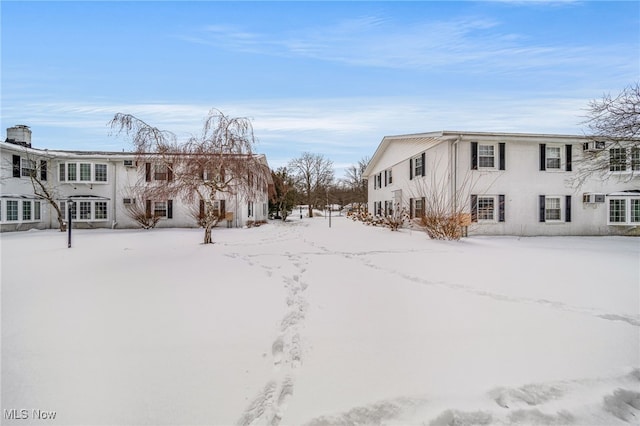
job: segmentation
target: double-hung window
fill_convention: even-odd
[[[95,175],[94,180],[97,182],[106,182],[107,180],[107,165],[105,164],[95,164],[94,169],[95,167]]]
[[[80,163],[80,181],[86,182],[91,181],[91,164],[89,163]]]
[[[609,169],[610,171],[615,172],[626,171],[627,165],[627,152],[626,148],[611,148],[609,152],[610,156]]]
[[[59,182],[72,182],[95,183],[107,183],[107,164],[104,163],[68,162],[59,164]]]
[[[477,216],[479,221],[495,221],[495,197],[489,197],[479,196],[477,200],[477,210],[478,208]]]
[[[561,201],[560,197],[545,197],[545,221],[561,221]]]
[[[156,201],[158,202],[154,202],[154,208],[153,212],[154,216],[164,218],[168,217],[167,216],[167,203],[164,201]]]
[[[423,157],[421,156],[417,156],[419,157],[415,157],[413,161],[414,165],[413,170],[413,176],[423,176],[424,165],[423,162]]]
[[[21,158],[21,176],[24,177],[35,177],[36,175],[36,162],[33,160],[29,159]]]
[[[479,168],[495,168],[495,145],[487,145],[479,144],[478,149],[478,164]]]
[[[558,146],[546,146],[546,170],[561,170],[561,148]]]
[[[31,221],[32,219],[32,202],[30,201],[23,201],[22,204],[22,220],[25,221]]]
[[[559,195],[541,195],[539,198],[539,207],[540,211],[539,222],[557,223],[562,222],[571,222],[572,210],[572,196],[570,195],[563,196]]]

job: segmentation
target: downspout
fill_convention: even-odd
[[[458,143],[462,139],[459,134],[454,142],[453,141],[452,148],[453,146],[452,155],[453,157],[451,161],[452,163],[450,169],[453,173],[452,186],[453,206],[454,212],[458,212],[457,187],[458,163]]]
[[[111,206],[112,214],[112,229],[115,229],[117,225],[117,219],[116,215],[117,209],[116,210],[117,198],[117,172],[118,172],[116,163],[112,159],[111,161],[113,168],[113,174],[112,197],[112,208]]]

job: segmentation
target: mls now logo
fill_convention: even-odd
[[[23,420],[31,418],[37,420],[50,420],[55,419],[56,415],[56,411],[45,411],[37,409],[30,410],[24,409],[4,409],[4,419],[9,420]]]

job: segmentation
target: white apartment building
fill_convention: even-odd
[[[435,191],[452,210],[465,212],[470,222],[469,235],[517,235],[530,236],[555,235],[640,235],[640,148],[611,148],[603,142],[596,143],[583,136],[534,134],[441,131],[437,132],[384,137],[374,154],[364,174],[368,181],[368,207],[370,212],[380,215],[387,214],[397,205],[406,208],[411,217],[419,217]],[[604,176],[595,173],[581,185],[577,185],[577,164],[583,159],[584,153],[593,150],[609,151],[612,160],[610,171]]]
[[[136,164],[134,153],[44,150],[31,147],[31,131],[27,126],[19,125],[7,129],[7,139],[0,143],[0,232],[11,231],[58,228],[57,214],[47,201],[35,195],[30,175],[37,173],[39,181],[52,193],[61,210],[65,221],[68,213],[67,204],[71,199],[75,204],[75,215],[72,219],[74,228],[135,228],[140,226],[127,212],[126,203],[136,202],[131,195],[131,188],[146,175],[147,179],[170,179],[170,174],[151,168],[152,164]],[[219,194],[217,207],[230,221],[221,221],[218,226],[244,227],[249,221],[259,222],[268,219],[268,187],[271,182],[258,182],[259,193],[250,200],[240,194]],[[187,205],[178,199],[168,200],[146,200],[145,209],[160,218],[157,227],[197,227],[193,206]],[[265,155],[258,155],[259,160],[268,168]]]

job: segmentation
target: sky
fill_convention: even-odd
[[[640,2],[520,1],[431,2],[427,1],[231,2],[206,1],[16,2],[1,1],[1,129],[6,139],[6,128],[17,124],[30,125],[34,148],[81,150],[132,151],[131,140],[111,133],[106,123],[117,113],[130,113],[158,128],[176,133],[180,139],[200,132],[205,117],[214,108],[229,116],[250,118],[258,141],[254,151],[264,154],[274,170],[305,152],[318,153],[333,161],[338,179],[346,168],[373,154],[384,136],[445,130],[582,134],[589,101],[613,94],[640,80]]]

